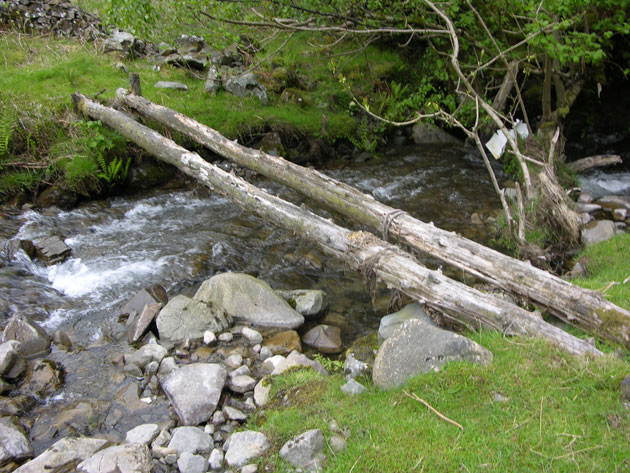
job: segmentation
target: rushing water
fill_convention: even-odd
[[[0,237],[11,238],[0,264],[0,328],[13,313],[28,313],[49,331],[61,329],[68,333],[74,344],[84,349],[70,355],[55,349],[51,356],[67,367],[66,387],[55,397],[57,403],[86,397],[105,399],[112,395],[110,377],[112,355],[130,349],[122,339],[122,325],[117,321],[118,310],[134,293],[146,286],[158,283],[164,286],[171,297],[180,293],[191,295],[201,282],[216,273],[227,271],[241,271],[260,277],[277,289],[322,288],[328,293],[330,300],[326,321],[341,326],[344,343],[349,344],[357,336],[377,327],[383,309],[374,310],[360,275],[322,253],[313,245],[252,215],[247,214],[225,199],[204,189],[188,189],[175,191],[155,191],[147,195],[88,203],[73,211],[32,210],[0,222]],[[387,159],[326,171],[334,177],[347,182],[396,208],[401,208],[421,219],[480,240],[487,238],[486,230],[469,224],[472,212],[488,214],[497,210],[498,203],[482,163],[474,157],[457,150],[424,151],[405,149],[391,155]],[[61,234],[72,249],[72,256],[62,263],[47,267],[32,261],[15,245],[18,240],[35,238],[50,234]],[[310,203],[295,193],[265,180],[257,180],[258,185],[298,204],[304,204],[348,226],[353,224]]]

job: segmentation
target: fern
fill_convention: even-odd
[[[131,159],[127,159],[123,166],[123,159],[118,157],[114,158],[111,162],[107,163],[102,155],[98,155],[97,158],[101,171],[97,176],[102,179],[111,184],[117,182],[122,182],[126,179]]]
[[[0,159],[4,157],[8,154],[10,140],[17,123],[17,116],[14,108],[7,103],[3,102],[0,102]]]

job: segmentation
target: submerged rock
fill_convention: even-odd
[[[461,360],[485,364],[492,360],[492,353],[471,340],[457,334],[432,326],[421,320],[413,319],[403,324],[400,329],[383,343],[379,350],[373,369],[373,380],[376,385],[385,389],[396,387],[405,383],[409,378],[426,372],[435,370],[448,362]]]
[[[287,355],[294,351],[302,352],[302,346],[299,334],[293,330],[287,330],[275,334],[267,338],[264,342],[264,347],[267,347],[275,355]]]
[[[210,419],[219,401],[227,377],[227,373],[224,367],[218,364],[196,363],[179,368],[161,380],[161,386],[171,403],[175,411],[184,425],[197,425]]]
[[[223,273],[214,276],[203,283],[195,295],[193,299],[212,305],[228,314],[235,320],[249,322],[260,327],[296,328],[304,323],[304,318],[289,306],[287,302],[278,296],[267,283],[246,274],[238,273]]]

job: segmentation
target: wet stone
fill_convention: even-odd
[[[16,340],[21,343],[20,350],[20,355],[27,358],[33,358],[47,354],[50,350],[50,338],[44,329],[27,317],[16,313],[8,322],[4,330],[3,337],[3,341]]]
[[[125,440],[128,443],[150,444],[156,437],[159,433],[159,426],[156,424],[142,424],[130,430],[126,433]]]
[[[18,340],[10,340],[0,344],[0,376],[4,375],[10,371],[14,364],[18,360],[21,344]]]
[[[265,340],[263,345],[271,351],[275,355],[287,355],[294,351],[302,352],[301,340],[297,332],[293,330],[282,331],[269,337]]]
[[[32,258],[36,258],[48,265],[56,264],[63,261],[71,255],[72,251],[59,236],[55,235],[44,238],[31,241],[27,240],[22,240],[20,243],[25,252]]]
[[[63,386],[64,372],[62,366],[51,360],[34,360],[28,364],[25,380],[21,387],[23,391],[42,399],[52,394]]]
[[[303,342],[308,345],[323,353],[333,354],[342,351],[343,347],[341,340],[341,330],[337,327],[326,325],[318,325],[306,333],[303,338]]]
[[[13,461],[19,461],[33,456],[33,450],[27,437],[22,427],[17,423],[17,419],[9,417],[2,417],[0,420],[0,465]]]

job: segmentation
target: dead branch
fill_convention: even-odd
[[[434,408],[427,402],[419,397],[414,393],[410,393],[403,389],[403,393],[407,396],[421,403],[426,406],[429,410],[435,414],[440,418],[445,421],[452,424],[459,428],[464,433],[464,429],[462,425],[450,419],[442,414]]]

